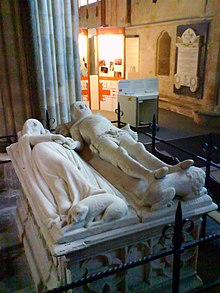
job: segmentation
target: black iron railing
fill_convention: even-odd
[[[205,237],[205,225],[203,224],[201,238],[190,242],[184,243],[183,227],[186,223],[190,223],[189,230],[193,228],[193,222],[187,219],[183,220],[182,215],[181,203],[179,202],[176,212],[175,221],[174,225],[169,225],[165,226],[162,232],[164,237],[168,237],[166,234],[167,229],[173,227],[172,248],[166,250],[161,253],[153,255],[149,255],[137,260],[112,267],[104,271],[89,275],[64,286],[47,291],[48,292],[65,292],[71,289],[73,289],[109,276],[124,272],[130,269],[169,255],[173,255],[173,275],[172,292],[178,293],[180,284],[180,261],[181,255],[184,251],[193,247],[199,246],[205,243],[219,239],[220,239],[220,234],[212,234]],[[212,161],[212,154],[217,151],[217,147],[213,145],[211,134],[210,135],[210,140],[204,146],[205,158],[191,152],[187,150],[183,149],[163,140],[156,136],[157,127],[155,116],[151,125],[152,133],[147,133],[141,129],[132,127],[135,130],[151,138],[152,140],[152,153],[169,164],[174,164],[178,162],[178,158],[162,154],[156,147],[156,140],[170,146],[202,161],[206,163],[206,186],[208,190],[213,190],[213,185],[216,190],[220,190],[220,184],[212,178],[210,170],[211,166],[220,169],[220,167]],[[209,288],[220,286],[220,278],[216,281],[191,292],[203,292]],[[119,105],[117,112],[118,121],[112,121],[113,123],[117,123],[119,128],[125,125],[121,120],[122,112]],[[50,125],[51,121],[47,113],[46,118],[47,129],[51,130]],[[204,215],[203,222],[204,224],[206,219]],[[10,137],[15,137],[15,135],[11,135]]]
[[[192,231],[194,224],[191,220],[182,218],[182,213],[181,202],[179,201],[176,211],[175,217],[175,221],[173,225],[166,225],[162,231],[162,235],[167,238],[169,238],[170,233],[167,233],[168,229],[173,228],[172,244],[173,244],[171,248],[157,254],[144,256],[143,258],[139,259],[112,267],[104,271],[101,271],[84,277],[69,284],[55,288],[51,290],[45,291],[48,293],[58,293],[65,292],[71,289],[77,288],[112,275],[115,275],[121,273],[138,266],[146,264],[150,262],[166,256],[173,255],[173,260],[172,293],[179,293],[180,283],[180,275],[181,263],[180,265],[181,254],[187,250],[205,243],[219,239],[220,239],[220,234],[213,234],[203,238],[199,240],[195,240],[190,242],[184,243],[184,237],[183,228],[186,224],[188,226],[187,231],[188,232]],[[211,287],[216,286],[220,283],[220,279],[211,285]],[[202,288],[199,289],[202,290]]]
[[[54,127],[52,127],[55,123],[55,119],[49,116],[49,113],[47,109],[45,112],[45,119],[42,120],[42,122],[47,130],[51,131],[52,132],[55,130]]]
[[[220,234],[212,234],[205,237],[205,232],[206,214],[203,218],[203,221],[201,237],[199,240],[195,240],[190,242],[184,243],[183,227],[186,223],[190,223],[188,230],[193,229],[193,222],[187,219],[183,220],[182,215],[181,203],[179,202],[177,207],[174,225],[166,225],[161,233],[166,237],[166,230],[173,226],[173,236],[172,240],[173,246],[171,249],[163,251],[164,252],[154,255],[149,255],[137,260],[119,265],[111,268],[107,270],[92,274],[64,286],[47,291],[48,292],[66,292],[67,290],[76,288],[109,276],[124,272],[130,269],[150,262],[165,256],[173,255],[173,272],[172,293],[179,293],[180,283],[180,267],[181,254],[186,250],[220,238]],[[220,169],[220,167],[212,161],[212,154],[217,151],[217,147],[213,145],[210,133],[210,140],[205,144],[204,149],[206,155],[205,158],[163,140],[156,136],[157,127],[155,116],[154,116],[151,127],[152,133],[147,133],[140,128],[132,127],[132,129],[149,137],[152,139],[152,153],[169,164],[174,164],[179,162],[178,158],[162,154],[156,147],[156,141],[158,141],[168,145],[202,161],[206,163],[206,186],[208,191],[214,180],[215,184],[219,188],[220,184],[212,178],[210,172],[210,167],[213,166]],[[220,277],[219,279],[200,288],[193,290],[193,292],[203,292],[208,289],[220,286]],[[119,104],[116,112],[118,120],[112,122],[117,124],[119,128],[125,125],[125,123],[121,122],[122,111],[120,110],[120,106]]]
[[[156,136],[157,129],[158,127],[156,123],[156,118],[154,114],[151,129],[151,133],[148,133],[137,127],[132,127],[132,129],[146,136],[150,137],[152,141],[151,144],[151,151],[154,155],[162,160],[168,164],[172,165],[178,163],[179,159],[176,157],[172,157],[172,155],[166,155],[159,151],[156,146],[156,142],[158,141],[162,143],[171,147],[172,148],[199,160],[205,164],[205,169],[206,174],[205,185],[210,195],[216,203],[220,206],[220,184],[211,174],[211,166],[214,167],[220,171],[220,166],[212,161],[213,155],[219,151],[217,146],[213,145],[212,133],[209,134],[209,141],[204,144],[203,149],[206,157],[202,157],[196,154],[185,149],[179,147],[175,145]],[[206,214],[204,214],[203,219],[201,233],[201,237],[204,237],[206,228]],[[120,126],[120,121],[119,124]],[[145,146],[146,148],[146,143]]]
[[[148,133],[139,128],[133,127],[131,128],[134,130],[152,139],[151,146],[151,150],[152,154],[153,154],[165,162],[169,164],[174,164],[180,161],[177,157],[172,157],[172,155],[165,155],[157,149],[156,144],[157,141],[162,143],[190,156],[204,162],[206,170],[206,178],[205,185],[208,191],[214,196],[216,192],[219,196],[220,192],[220,185],[212,176],[210,170],[211,170],[211,166],[216,168],[220,170],[220,166],[214,162],[212,161],[213,155],[217,153],[219,151],[217,145],[216,147],[213,143],[212,135],[210,132],[209,137],[209,141],[204,144],[203,146],[203,150],[205,154],[205,157],[200,156],[194,153],[182,148],[175,145],[156,136],[157,127],[155,115],[154,115],[151,128],[152,133]]]

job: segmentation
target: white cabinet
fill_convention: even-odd
[[[143,126],[152,122],[154,114],[156,118],[156,122],[157,122],[158,110],[158,96],[149,94],[151,95],[138,96],[118,95],[118,100],[120,104],[120,109],[123,113],[123,116],[121,117],[121,121],[129,124],[136,127]]]
[[[136,127],[145,126],[152,122],[154,114],[156,119],[156,124],[158,121],[158,80],[155,78],[150,78],[148,79],[125,80],[119,82],[119,88],[118,101],[120,104],[120,109],[123,113],[123,116],[121,117],[121,121],[129,124]]]

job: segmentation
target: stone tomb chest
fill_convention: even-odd
[[[166,224],[174,223],[174,216],[177,203],[176,200],[173,206],[161,211],[146,213],[142,222],[101,233],[97,235],[91,235],[75,241],[73,240],[62,244],[54,243],[46,230],[40,229],[23,194],[22,193],[18,201],[18,211],[17,222],[20,235],[25,247],[25,251],[36,287],[39,292],[70,283],[95,272],[103,271],[108,268],[144,257],[150,254],[155,254],[161,252],[172,245],[171,240],[166,240],[162,235],[162,230]],[[145,292],[156,292],[159,288],[165,292],[170,292],[172,281],[172,257],[169,256],[129,270],[116,276],[111,276],[73,290],[73,292]],[[194,221],[195,226],[191,233],[185,233],[185,241],[190,241],[194,239],[198,239],[201,226],[201,215],[211,211],[217,207],[208,195],[196,199],[182,203],[183,217],[187,217]],[[197,274],[197,261],[198,251],[196,247],[183,253],[181,259],[181,283],[180,281],[181,292],[185,292],[202,284],[201,280]]]

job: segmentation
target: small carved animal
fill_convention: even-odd
[[[100,194],[96,195],[90,196],[82,200],[71,208],[68,213],[68,223],[79,222],[85,220],[85,227],[95,226],[98,225],[122,218],[126,215],[128,211],[128,207],[125,201],[115,195],[109,194]],[[100,219],[97,221],[95,220]]]

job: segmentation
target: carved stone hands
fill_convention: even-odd
[[[75,148],[76,151],[81,152],[83,150],[84,146],[83,138],[82,137],[78,128],[79,127],[75,127],[74,125],[70,128],[70,132],[71,136],[74,140],[75,141],[77,142],[77,146]]]
[[[67,138],[60,134],[52,134],[51,136],[51,140],[57,142],[55,143],[64,144],[66,140],[66,139]]]
[[[75,141],[71,138],[67,137],[69,138],[66,138],[65,143],[62,145],[66,148],[71,149],[71,150],[76,149],[80,147],[80,143],[79,141]]]
[[[54,134],[51,136],[51,140],[56,142],[57,143],[62,144],[65,148],[72,149],[72,150],[77,148],[78,146],[79,148],[79,141],[75,141],[71,138],[69,137],[65,137],[62,135],[58,134]]]

